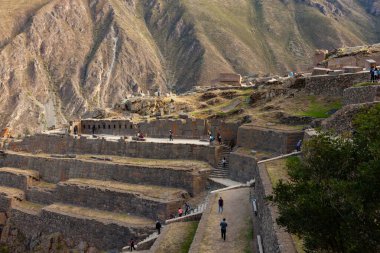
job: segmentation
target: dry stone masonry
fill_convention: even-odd
[[[218,148],[201,145],[117,141],[108,141],[104,139],[73,138],[69,136],[49,135],[39,135],[29,137],[9,145],[9,150],[0,157],[0,218],[0,226],[2,230],[1,243],[8,245],[12,252],[25,252],[29,250],[40,250],[44,252],[52,247],[83,252],[120,251],[133,237],[137,241],[142,241],[154,232],[155,219],[165,220],[187,201],[205,191],[208,177],[212,167],[218,159]],[[113,156],[109,159],[99,159],[105,156]],[[162,160],[163,159],[178,159],[178,161]]]

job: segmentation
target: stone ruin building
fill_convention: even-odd
[[[11,141],[0,154],[0,213],[1,243],[8,246],[11,252],[46,251],[52,248],[58,248],[83,252],[123,252],[132,237],[137,241],[139,250],[153,250],[160,242],[153,226],[158,218],[165,224],[187,220],[199,220],[200,224],[189,252],[199,252],[197,241],[204,231],[203,223],[207,220],[211,209],[210,204],[218,197],[211,191],[229,186],[222,179],[228,179],[238,183],[233,187],[247,188],[252,202],[251,216],[255,227],[255,240],[263,252],[296,252],[291,236],[276,225],[277,209],[267,201],[266,197],[272,194],[272,184],[267,171],[270,161],[285,154],[292,154],[299,139],[310,138],[311,130],[283,129],[272,126],[263,127],[253,124],[228,123],[218,120],[187,119],[165,119],[135,123],[128,120],[87,119],[74,123],[79,135],[67,134],[39,134]],[[284,91],[302,89],[311,94],[342,97],[345,106],[329,118],[320,123],[321,128],[334,129],[341,132],[349,130],[353,115],[360,109],[380,102],[380,89],[378,85],[359,87],[350,87],[368,78],[368,72],[332,74],[296,78],[285,85]],[[222,145],[212,145],[199,141],[195,143],[177,142],[134,141],[129,138],[139,130],[154,138],[168,138],[168,131],[172,129],[175,139],[196,140],[204,139],[208,132],[220,132],[226,142]],[[191,202],[196,208],[191,214],[182,218],[169,219],[184,202]],[[226,168],[221,166],[222,156],[228,160]],[[92,137],[92,129],[100,136]],[[103,134],[114,138],[102,137]]]

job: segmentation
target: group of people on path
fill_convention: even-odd
[[[380,80],[380,67],[379,69],[376,67],[371,67],[370,70],[371,79],[370,81],[374,83],[375,82],[379,82]]]
[[[214,142],[215,140],[215,138],[211,132],[209,130],[209,141],[211,146]],[[216,138],[220,146],[222,143],[222,137],[219,132],[218,134],[217,132],[217,134]]]

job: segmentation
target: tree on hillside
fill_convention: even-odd
[[[278,205],[279,211],[278,223],[286,228],[288,232],[298,235],[304,240],[304,247],[307,252],[322,252],[353,253],[380,252],[380,104],[367,112],[360,114],[354,121],[355,130],[351,140],[329,134],[322,134],[312,139],[305,144],[303,159],[293,158],[287,162],[290,180],[286,182],[282,181],[275,187],[273,201]]]

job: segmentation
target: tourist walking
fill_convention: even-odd
[[[371,78],[371,82],[375,82],[375,68],[371,67],[370,72]]]
[[[301,151],[302,141],[301,139],[297,142],[296,147],[296,151],[299,152]]]
[[[183,213],[183,209],[180,207],[178,210],[178,216],[181,217],[182,217]]]
[[[173,135],[172,130],[169,130],[169,141],[173,141]]]
[[[221,230],[221,236],[224,241],[226,240],[226,233],[227,225],[226,220],[224,217],[220,224]]]
[[[223,168],[227,167],[226,166],[226,162],[227,163],[225,156],[224,158],[223,156],[222,163]]]
[[[162,226],[159,220],[157,220],[156,224],[156,228],[158,235],[160,235],[160,231],[162,227]]]
[[[217,133],[217,140],[220,146],[222,143],[222,138],[220,134],[221,133]]]
[[[218,201],[218,205],[219,209],[218,207],[218,213],[223,213],[224,200],[223,200],[221,196]]]
[[[130,251],[136,250],[135,246],[135,242],[133,238],[130,240]]]
[[[377,81],[379,77],[379,72],[377,68],[375,68],[374,73],[374,80]]]
[[[185,211],[184,215],[190,214],[190,211],[191,207],[190,206],[186,201],[185,206]]]
[[[211,133],[209,136],[210,145],[212,145],[214,140],[216,139],[214,137]]]

